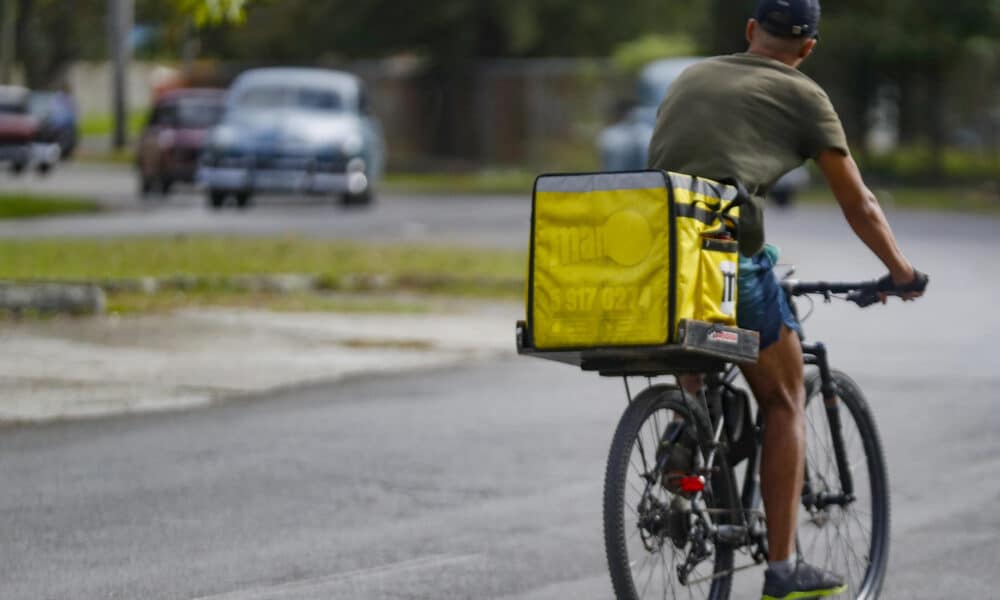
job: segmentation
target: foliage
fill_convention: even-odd
[[[274,60],[314,60],[318,57],[375,57],[407,52],[429,57],[433,64],[451,66],[479,58],[554,56],[608,56],[618,45],[647,33],[666,33],[696,29],[704,16],[703,1],[685,2],[678,0],[633,0],[626,10],[612,3],[592,1],[544,0],[428,0],[418,3],[378,0],[362,2],[347,0],[284,0],[280,3],[258,4],[248,11],[247,20],[241,31],[217,30],[203,37],[206,52],[226,57],[255,59],[265,55]]]
[[[175,9],[180,14],[190,16],[197,26],[225,24],[225,23],[238,24],[245,20],[245,8],[250,0],[173,0]]]

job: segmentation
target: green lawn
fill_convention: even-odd
[[[289,310],[373,310],[395,312],[414,309],[411,302],[400,305],[390,294],[400,291],[483,297],[519,298],[523,293],[525,252],[396,245],[376,245],[304,239],[199,237],[180,236],[138,239],[92,240],[0,240],[0,279],[27,280],[106,281],[144,277],[167,278],[192,278],[184,290],[162,289],[154,294],[114,293],[108,301],[112,308],[123,312],[138,312],[204,305],[257,306]],[[274,294],[238,290],[226,278],[287,273],[315,275],[328,290],[363,290],[370,286],[356,284],[351,281],[382,280],[376,287],[389,298],[358,301],[316,293]]]
[[[509,278],[524,276],[524,252],[398,245],[379,245],[293,238],[245,238],[178,236],[150,238],[128,238],[105,240],[78,239],[0,240],[0,278],[109,279],[137,277],[200,276],[220,276],[289,273],[313,274],[335,278],[351,274],[375,274],[393,277],[434,277],[443,275],[458,279]]]
[[[84,198],[57,196],[40,196],[31,194],[13,193],[0,194],[0,219],[16,219],[33,218],[66,214],[94,213],[100,210],[99,206],[95,201]]]
[[[83,116],[80,121],[80,134],[85,137],[90,136],[110,136],[113,130],[113,116],[109,113],[91,113]],[[133,110],[127,116],[127,129],[130,135],[133,136],[139,133],[144,125],[148,114],[148,110]]]

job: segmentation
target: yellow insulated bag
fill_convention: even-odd
[[[736,286],[738,252],[734,234],[739,213],[737,188],[683,174],[647,171],[622,173],[543,175],[535,181],[529,266],[527,323],[536,349],[547,350],[674,344],[678,336],[678,324],[685,319],[735,326]]]

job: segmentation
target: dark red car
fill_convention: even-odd
[[[224,91],[211,89],[181,89],[166,93],[156,101],[147,123],[139,139],[136,158],[140,189],[145,196],[154,191],[167,195],[175,182],[194,182],[201,152],[208,133],[221,119],[224,108]]]
[[[43,140],[41,122],[29,112],[29,89],[17,86],[0,86],[0,163],[7,163],[12,173],[19,174],[29,166],[33,166],[41,173],[47,173],[59,159],[60,149],[57,144]]]

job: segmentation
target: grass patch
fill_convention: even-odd
[[[96,202],[90,199],[59,196],[42,196],[30,194],[14,193],[0,194],[0,219],[17,219],[34,218],[66,214],[80,214],[97,212],[101,209]]]
[[[393,278],[433,278],[443,276],[465,281],[518,278],[524,276],[525,258],[524,252],[465,248],[457,249],[408,245],[373,245],[336,241],[289,238],[246,238],[179,236],[152,238],[127,238],[104,240],[80,239],[0,240],[0,278],[80,280],[175,276],[218,277],[267,274],[302,273],[337,279],[350,275],[383,275]]]
[[[481,298],[522,298],[525,257],[524,252],[412,246],[388,246],[318,240],[197,237],[181,237],[103,240],[0,240],[0,279],[25,280],[108,281],[149,277],[180,282],[150,294],[139,292],[117,292],[109,294],[108,310],[124,314],[162,312],[191,307],[223,306],[300,312],[304,311],[406,313],[428,312],[428,298],[403,299],[394,292],[414,290],[426,294]],[[331,290],[379,290],[382,294],[296,292],[284,294],[235,288],[233,284],[240,277],[284,273],[316,275]]]
[[[901,208],[989,214],[1000,214],[1000,193],[996,189],[965,187],[920,188],[902,187],[873,187],[872,191],[884,206]],[[798,199],[806,203],[835,203],[833,196],[826,188],[814,187],[801,194]]]
[[[107,311],[124,315],[167,312],[187,308],[223,307],[266,310],[282,312],[390,313],[395,314],[423,314],[431,311],[429,305],[418,300],[405,300],[389,296],[381,297],[349,297],[315,293],[276,294],[262,293],[242,293],[213,290],[197,291],[163,291],[151,294],[127,293],[109,294]]]
[[[82,137],[97,136],[111,136],[114,126],[114,121],[111,113],[92,113],[83,116],[80,122],[80,133]],[[129,136],[135,136],[141,131],[147,119],[148,111],[144,110],[132,110],[127,116],[127,120],[126,125]]]

